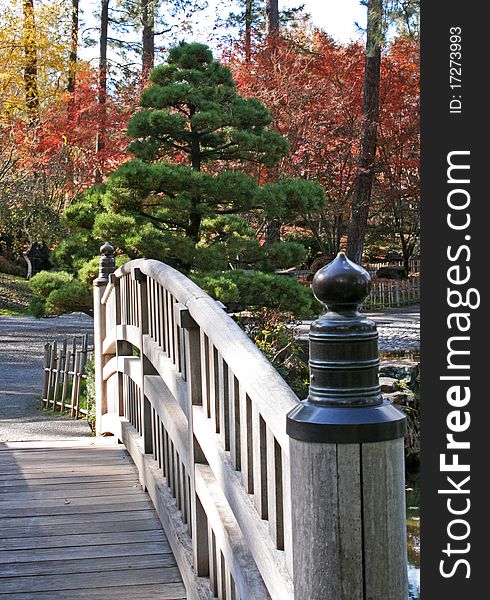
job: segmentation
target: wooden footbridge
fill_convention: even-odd
[[[100,272],[94,284],[94,340],[97,395],[97,432],[100,436],[85,446],[57,443],[17,444],[0,447],[0,528],[0,599],[89,598],[264,600],[407,600],[407,589],[403,450],[404,416],[380,396],[376,326],[355,310],[369,291],[369,275],[341,255],[315,277],[314,292],[330,311],[313,324],[310,335],[310,395],[301,403],[277,372],[222,308],[190,280],[167,265],[151,260],[133,260],[114,272],[113,248],[103,245]]]

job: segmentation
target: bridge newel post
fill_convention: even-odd
[[[328,308],[328,312],[312,323],[309,336],[310,354],[310,386],[308,398],[288,413],[287,427],[290,443],[294,595],[295,600],[375,600],[383,598],[406,600],[408,594],[407,585],[404,460],[405,415],[381,396],[378,374],[379,361],[377,324],[358,313],[358,308],[370,292],[371,280],[367,272],[340,253],[336,259],[318,271],[312,285],[315,296]]]
[[[100,429],[102,416],[107,410],[107,402],[106,387],[103,380],[103,369],[105,362],[103,351],[103,342],[105,338],[106,330],[106,306],[102,302],[102,298],[109,282],[109,275],[115,271],[115,264],[114,249],[112,245],[107,242],[100,247],[99,272],[98,276],[93,283],[94,313],[94,358],[96,393],[96,432],[98,436],[101,432]]]

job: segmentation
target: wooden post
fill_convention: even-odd
[[[106,307],[102,302],[102,298],[109,280],[109,274],[113,273],[115,269],[114,249],[107,241],[100,249],[101,257],[99,263],[99,276],[94,281],[94,357],[96,388],[96,433],[100,435],[101,416],[107,411],[107,406],[106,387],[103,380],[103,368],[105,361],[103,353],[103,342],[105,337],[106,325],[105,321],[106,311]]]
[[[63,383],[61,397],[60,412],[63,413],[65,409],[65,404],[67,393],[69,377],[71,358],[71,352],[70,348],[67,348],[66,353],[64,366],[63,377]]]
[[[408,595],[403,440],[406,416],[381,396],[378,375],[378,336],[375,323],[359,314],[358,307],[370,291],[370,274],[341,254],[334,261],[317,272],[313,281],[314,295],[329,308],[328,313],[313,323],[310,332],[310,366],[311,378],[309,396],[287,415],[287,431],[290,437],[290,470],[292,506],[294,600],[406,600]]]
[[[50,353],[51,346],[49,343],[45,343],[44,348],[44,361],[43,363],[44,367],[44,371],[43,388],[41,402],[41,408],[45,407],[45,402],[47,402],[49,388],[50,370],[50,361],[51,351]]]
[[[137,323],[140,334],[140,346],[141,350],[140,357],[141,363],[139,389],[141,402],[142,416],[141,422],[144,451],[147,454],[152,454],[154,450],[153,436],[152,409],[150,402],[145,394],[145,387],[144,383],[145,375],[149,375],[154,374],[154,368],[144,354],[144,336],[148,334],[149,330],[148,303],[147,276],[138,268],[134,268],[131,273],[131,277],[133,281],[133,289],[137,288],[136,296],[134,300],[135,313],[139,316],[139,323]]]
[[[196,491],[195,480],[195,470],[194,465],[207,462],[194,434],[193,421],[193,406],[198,405],[203,406],[202,385],[201,356],[200,330],[185,305],[177,303],[175,307],[175,322],[184,332],[184,339],[186,364],[185,368],[189,403],[187,408],[188,426],[190,477],[190,526],[192,538],[194,567],[198,576],[209,577],[210,569],[209,538],[207,517]]]

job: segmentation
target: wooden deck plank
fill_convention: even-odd
[[[33,488],[39,486],[66,485],[73,484],[81,485],[87,483],[95,484],[100,483],[104,484],[121,483],[132,481],[139,481],[138,477],[136,473],[119,474],[91,475],[80,475],[75,477],[71,475],[55,477],[41,477],[27,481],[21,476],[0,481],[0,493],[8,492],[9,488],[28,487]]]
[[[67,559],[103,558],[107,557],[124,556],[132,556],[137,553],[165,553],[171,552],[169,544],[160,542],[130,543],[121,546],[117,544],[113,545],[87,546],[68,548],[60,548],[44,549],[42,552],[28,549],[15,551],[0,551],[0,562],[4,564],[18,562],[32,562],[36,560],[46,560],[61,561]]]
[[[33,536],[29,538],[16,538],[4,539],[1,546],[3,550],[22,550],[27,547],[34,549],[66,548],[71,547],[92,546],[112,544],[122,544],[138,542],[156,542],[165,541],[165,536],[162,530],[154,530],[152,531],[138,531],[95,534],[48,535]]]
[[[48,600],[137,598],[141,600],[181,600],[186,598],[185,589],[168,542],[148,496],[141,486],[134,465],[125,450],[117,446],[69,443],[48,443],[45,449],[42,441],[31,444],[0,444],[0,600]]]
[[[163,586],[159,585],[149,584],[136,586],[102,587],[97,590],[73,590],[69,592],[69,600],[120,600],[124,599],[141,600],[185,600],[186,596],[182,584],[178,583],[168,583]],[[0,600],[67,600],[67,595],[66,591],[50,591],[48,592],[38,592],[16,593],[6,594],[0,593]]]
[[[97,534],[121,532],[161,530],[161,523],[155,518],[150,518],[145,519],[114,521],[107,521],[95,522],[91,521],[80,523],[61,523],[56,525],[56,534],[62,536],[66,535],[89,534]],[[17,527],[7,527],[2,529],[1,535],[4,540],[15,538],[29,538],[37,534],[40,536],[47,535],[50,531],[51,527],[47,526],[40,526],[36,527],[21,525]]]
[[[1,578],[1,593],[59,591],[66,590],[67,592],[78,589],[97,589],[103,586],[108,587],[127,585],[136,585],[148,583],[160,584],[180,582],[180,575],[179,570],[175,567],[133,569],[125,571],[98,570],[89,574],[85,573],[72,573],[68,578],[65,574],[10,577]]]
[[[47,575],[66,574],[89,573],[96,572],[100,567],[100,560],[95,558],[91,558],[83,561],[75,560],[53,561],[39,561],[27,563],[11,563],[0,566],[0,591],[2,584],[2,577]],[[137,568],[162,568],[176,565],[175,559],[171,553],[165,554],[145,554],[132,556],[112,557],[106,557],[103,562],[103,567],[111,571],[127,570]]]
[[[6,489],[0,490],[0,503],[3,501],[22,493],[24,499],[37,499],[66,497],[68,495],[75,495],[78,497],[90,497],[103,496],[109,494],[118,495],[124,493],[129,489],[143,489],[138,480],[114,482],[108,484],[107,482],[93,483],[88,482],[82,485],[74,483],[70,484],[62,484],[47,486],[18,486]]]
[[[102,523],[125,522],[136,520],[149,519],[157,519],[155,515],[147,511],[111,511],[109,507],[106,512],[92,513],[89,520],[84,513],[57,515],[48,515],[32,516],[20,518],[16,517],[2,520],[2,525],[6,528],[29,527],[43,527],[65,525],[74,525],[86,523]]]

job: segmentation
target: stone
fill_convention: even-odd
[[[396,378],[390,377],[380,377],[379,381],[380,383],[381,392],[386,393],[390,393],[395,392],[397,391],[396,384],[398,380]]]

